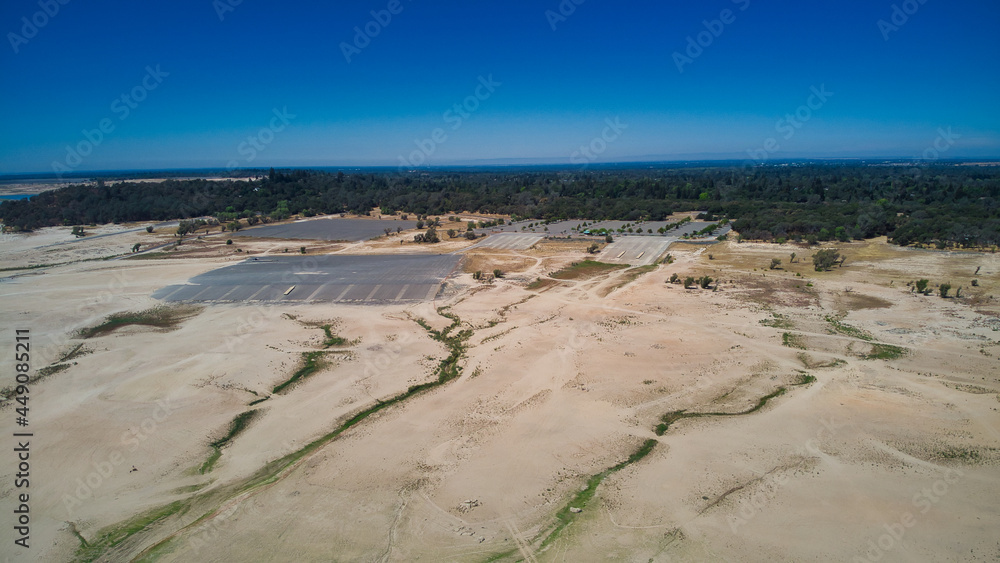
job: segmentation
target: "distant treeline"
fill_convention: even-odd
[[[46,226],[155,221],[211,215],[226,221],[246,217],[281,219],[293,214],[367,213],[377,207],[385,214],[445,215],[460,212],[494,213],[534,219],[661,220],[676,211],[702,210],[732,219],[734,229],[747,239],[845,240],[887,235],[897,244],[936,244],[940,246],[990,247],[1000,242],[1000,168],[940,164],[927,167],[844,165],[795,165],[749,168],[676,168],[574,172],[519,171],[350,174],[307,171],[271,171],[260,179],[244,181],[170,180],[160,183],[122,183],[92,186],[74,185],[19,201],[0,203],[0,216],[7,226],[26,231]]]

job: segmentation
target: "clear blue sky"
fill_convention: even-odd
[[[605,162],[647,159],[748,158],[748,150],[763,158],[881,156],[1000,157],[1000,4],[994,0],[845,0],[830,2],[795,0],[713,0],[702,2],[564,0],[562,17],[559,1],[478,1],[384,0],[323,2],[244,0],[153,0],[129,3],[86,0],[4,0],[0,5],[3,134],[0,138],[0,173],[51,172],[54,161],[73,171],[132,168],[382,165],[467,163],[496,159]],[[355,26],[378,32],[346,59],[342,43],[355,45]],[[679,66],[676,59],[700,33],[703,46]],[[397,9],[387,25],[372,23],[371,11]],[[811,94],[813,87],[834,93],[823,101]],[[894,3],[914,13],[892,17]],[[625,127],[615,132],[607,124],[617,119]],[[809,120],[784,121],[797,111]],[[44,25],[25,29],[23,17]],[[134,91],[143,101],[120,99]],[[452,109],[465,101],[474,111]],[[67,146],[89,154],[67,155]],[[167,76],[146,76],[158,67]],[[103,121],[109,132],[95,135]]]

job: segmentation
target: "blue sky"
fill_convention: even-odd
[[[654,159],[848,157],[1000,157],[1000,5],[994,0],[859,1],[717,0],[690,2],[580,0],[459,2],[422,0],[318,1],[158,0],[136,3],[72,0],[5,0],[0,6],[3,134],[0,138],[0,173],[72,171],[130,168],[404,165],[439,165],[502,161],[572,163]],[[376,32],[357,39],[355,28]]]

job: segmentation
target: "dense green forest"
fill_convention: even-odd
[[[749,168],[662,168],[635,170],[612,169],[581,172],[530,170],[344,174],[302,170],[270,172],[260,179],[243,181],[171,180],[160,183],[74,185],[21,200],[0,203],[0,216],[6,226],[26,231],[46,226],[163,220],[213,215],[227,221],[239,217],[281,219],[293,214],[367,213],[377,207],[385,215],[400,211],[414,214],[441,215],[459,212],[495,213],[546,220],[571,219],[661,220],[675,211],[702,210],[732,219],[736,230],[744,239],[847,240],[886,235],[897,244],[935,244],[939,246],[990,247],[1000,244],[1000,168],[947,164],[919,167],[856,165],[799,165]]]

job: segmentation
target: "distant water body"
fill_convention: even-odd
[[[16,195],[0,195],[0,200],[16,200],[27,199],[38,194],[20,194]]]

